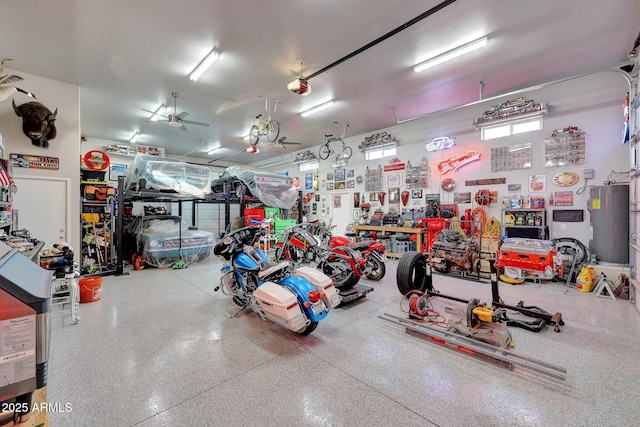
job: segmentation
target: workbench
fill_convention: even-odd
[[[375,231],[384,235],[397,233],[416,234],[416,246],[420,251],[422,247],[422,236],[426,229],[394,226],[382,226],[360,225],[353,225],[352,227],[355,234],[356,234],[355,239],[357,242],[360,231]],[[387,257],[401,258],[401,253],[386,252]]]

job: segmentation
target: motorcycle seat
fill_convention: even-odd
[[[372,242],[370,241],[366,242],[358,242],[349,246],[353,249],[361,251],[369,248],[370,247]]]
[[[276,264],[272,263],[264,263],[263,268],[258,274],[258,278],[262,279],[272,274],[282,270],[288,267],[289,263],[288,261],[284,261]]]

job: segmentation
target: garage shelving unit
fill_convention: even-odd
[[[236,203],[240,205],[240,209],[239,216],[244,216],[247,204],[254,203],[262,203],[259,199],[245,197],[246,188],[243,184],[239,199],[235,198],[230,183],[226,183],[224,193],[220,194],[208,194],[203,197],[195,197],[174,192],[168,191],[162,191],[146,188],[144,185],[137,189],[126,189],[124,183],[124,176],[119,176],[118,182],[117,206],[115,210],[116,214],[116,235],[114,239],[116,246],[117,261],[115,271],[110,274],[120,275],[124,275],[124,248],[120,240],[124,233],[124,224],[122,212],[122,208],[126,202],[178,202],[178,216],[183,217],[183,202],[191,202],[193,207],[192,214],[191,223],[195,225],[196,219],[196,208],[198,204],[207,203],[216,203],[225,205],[225,230],[231,222],[231,205]],[[301,213],[302,210],[302,198],[300,193],[298,200],[298,208]]]

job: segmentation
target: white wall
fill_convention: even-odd
[[[35,94],[40,102],[52,111],[58,110],[56,121],[57,137],[51,141],[48,149],[34,146],[22,132],[22,119],[15,114],[11,102],[13,98],[18,105],[34,100],[19,93],[0,103],[0,130],[5,140],[5,158],[14,153],[55,157],[59,158],[59,170],[49,170],[16,168],[11,173],[24,177],[48,179],[70,179],[69,203],[66,208],[68,217],[67,240],[73,247],[76,253],[76,258],[79,259],[80,243],[80,229],[79,225],[80,211],[79,169],[80,143],[80,122],[79,87],[65,83],[36,76],[5,68],[4,73],[20,75],[23,79],[18,86]],[[35,205],[30,208],[42,212],[42,221],[47,221],[47,211],[53,209],[64,209],[62,200],[60,206],[47,206]],[[19,187],[13,201],[20,201],[22,194]],[[19,221],[20,228],[30,228],[30,224]],[[45,242],[49,245],[56,242]]]
[[[423,189],[423,193],[440,193],[442,203],[453,203],[453,194],[442,191],[440,185],[443,178],[453,178],[457,184],[454,192],[471,192],[472,198],[478,190],[484,188],[498,192],[499,201],[504,196],[514,194],[507,191],[507,185],[521,183],[525,193],[528,176],[534,174],[545,174],[547,178],[547,199],[549,191],[573,191],[574,195],[574,206],[556,209],[584,209],[585,222],[560,224],[551,222],[551,207],[547,206],[551,238],[568,237],[577,238],[587,246],[590,238],[589,217],[587,210],[588,189],[581,196],[575,193],[584,184],[583,173],[584,168],[595,168],[595,179],[589,181],[588,185],[602,185],[611,171],[629,171],[628,146],[621,144],[621,137],[623,120],[622,107],[623,98],[628,89],[627,81],[618,74],[610,72],[597,74],[553,85],[521,95],[538,102],[549,102],[549,114],[544,117],[543,130],[489,141],[480,141],[480,131],[472,127],[473,120],[493,105],[518,96],[512,96],[431,116],[380,130],[389,132],[399,140],[397,157],[404,162],[410,160],[415,167],[423,156],[427,157],[431,171],[431,187]],[[586,163],[564,167],[544,167],[544,139],[549,136],[552,130],[570,125],[577,126],[586,133]],[[532,169],[503,172],[491,172],[490,162],[491,148],[532,142]],[[471,149],[481,152],[481,160],[467,165],[453,172],[440,176],[435,172],[434,165],[437,160],[453,155],[459,155]],[[355,153],[345,168],[355,170],[355,176],[364,175],[367,166],[374,169],[379,164],[386,165],[389,158],[365,163],[363,154],[356,149],[363,139],[376,131],[361,135],[349,137],[345,140]],[[456,137],[456,145],[451,149],[429,153],[424,150],[424,142],[439,136]],[[558,187],[551,183],[551,179],[556,173],[572,170],[580,176],[580,183],[571,187]],[[304,173],[291,163],[295,157],[296,152],[282,156],[283,164],[270,169],[276,172],[288,171],[294,176],[298,176],[304,183]],[[505,177],[508,184],[484,186],[465,186],[465,180],[471,180]],[[502,223],[500,202],[485,207],[487,218],[496,217]],[[320,161],[319,176],[322,185],[328,172],[333,172],[330,160]],[[354,191],[364,193],[364,185],[355,184],[355,188],[347,190],[352,197]],[[460,204],[458,209],[475,208],[476,204]],[[320,189],[320,194],[330,194],[323,185]],[[388,200],[383,209],[388,211]],[[373,208],[378,207],[379,203],[372,203]],[[256,166],[268,162],[255,162]],[[318,146],[312,150],[317,153]]]

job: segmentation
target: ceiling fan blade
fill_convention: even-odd
[[[15,75],[6,75],[1,77],[0,78],[0,84],[14,83],[19,81],[23,80],[23,78],[19,76]]]
[[[175,115],[175,117],[179,118],[181,120],[188,116],[189,114],[189,113],[185,111],[186,112],[183,112],[179,114]]]
[[[157,113],[156,112],[144,109],[141,109],[141,110],[152,114],[153,116],[154,114],[160,117],[162,117],[168,119],[168,116],[167,116]]]
[[[181,124],[180,129],[184,131],[188,130],[187,129],[184,125],[185,124]]]
[[[208,127],[211,126],[207,123],[198,122],[186,120],[181,120],[183,124],[184,123],[193,125],[204,126]]]
[[[296,145],[300,145],[303,143],[297,142],[288,142],[286,141],[287,137],[285,136],[284,136],[280,138],[273,144],[276,145],[276,146],[285,144]]]

